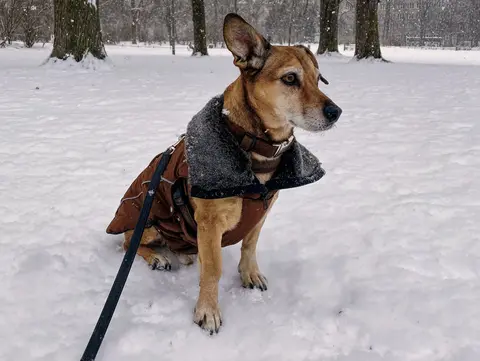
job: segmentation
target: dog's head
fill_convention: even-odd
[[[242,18],[235,14],[228,14],[225,19],[223,32],[226,45],[234,57],[234,63],[240,70],[245,87],[249,103],[262,121],[266,129],[278,129],[293,126],[297,126],[306,130],[316,132],[330,129],[341,115],[342,110],[319,89],[318,82],[328,83],[319,72],[317,60],[308,48],[301,46],[271,46],[267,40]]]

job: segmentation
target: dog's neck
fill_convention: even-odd
[[[238,125],[248,132],[258,137],[263,138],[278,143],[285,141],[293,134],[293,128],[289,126],[275,129],[266,128],[259,116],[251,106],[248,101],[248,95],[241,75],[231,84],[227,88],[224,93],[224,109],[227,116],[230,121]],[[260,173],[256,175],[261,183],[266,183],[273,176],[274,172],[269,173]],[[261,163],[272,161],[272,158],[267,158],[251,151],[252,158]]]
[[[259,137],[278,143],[285,141],[293,134],[293,128],[289,125],[278,128],[266,128],[259,116],[249,103],[248,100],[248,96],[242,76],[239,76],[234,82],[227,87],[224,93],[224,108],[227,112],[228,119],[232,122],[240,126],[247,131]]]

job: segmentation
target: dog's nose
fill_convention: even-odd
[[[323,110],[324,115],[326,119],[329,123],[333,123],[337,121],[342,113],[342,109],[336,105],[332,102],[327,102]]]

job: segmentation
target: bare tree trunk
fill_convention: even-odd
[[[175,0],[171,0],[171,18],[172,38],[172,55],[175,55],[176,53],[176,49],[177,33],[176,29],[175,10]]]
[[[290,15],[289,19],[288,38],[288,46],[292,45],[291,44],[292,29],[295,15],[296,5],[297,1],[296,0],[292,0]]]
[[[429,8],[430,5],[427,0],[423,0],[419,1],[419,28],[420,46],[425,46],[426,29],[427,25]]]
[[[392,42],[391,35],[392,11],[393,0],[385,0],[385,17],[383,31],[383,40],[384,40],[386,44],[391,45]]]
[[[356,41],[355,56],[358,59],[371,58],[382,59],[380,47],[378,24],[378,0],[357,0],[356,9],[356,30],[355,37]]]
[[[172,51],[172,55],[175,55],[176,32],[175,25],[175,5],[174,0],[167,0],[166,3],[167,10],[166,17],[166,22],[169,41]]]
[[[131,19],[132,17],[131,26],[131,32],[132,44],[137,44],[138,40],[138,30],[137,26],[138,20],[138,12],[136,6],[136,0],[131,0]]]
[[[204,4],[204,0],[192,0],[192,13],[194,33],[194,44],[193,55],[199,55],[203,56],[208,55],[206,40],[205,10]]]
[[[477,0],[471,0],[472,8],[471,14],[470,17],[472,37],[472,47],[479,46],[480,46],[480,2]]]
[[[425,23],[422,21],[421,20],[419,26],[420,24],[419,39],[419,44],[421,47],[425,46]]]
[[[402,41],[404,45],[407,45],[407,32],[409,21],[408,23],[407,15],[405,12],[401,12],[400,15],[400,19],[402,27]]]
[[[65,60],[70,57],[79,62],[85,58],[88,54],[92,54],[94,57],[102,60],[106,58],[106,54],[102,39],[98,6],[98,0],[54,0],[54,37],[54,45],[52,53],[50,57],[58,59]]]
[[[220,42],[219,32],[220,26],[219,22],[218,5],[218,0],[214,0],[214,25],[215,29],[213,39],[216,47],[217,45],[217,43]]]
[[[338,27],[339,5],[339,0],[320,0],[320,27],[319,46],[316,54],[323,54],[329,52],[338,52]]]
[[[309,0],[306,0],[304,10],[302,15],[305,16],[307,16],[307,13],[309,4]]]
[[[238,13],[238,0],[234,0],[234,13]]]

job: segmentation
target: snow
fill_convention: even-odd
[[[480,51],[464,50],[460,51],[450,50],[419,49],[411,48],[387,47],[382,47],[382,54],[385,59],[397,62],[420,64],[471,65],[480,65]],[[354,52],[352,49],[348,51],[341,51],[344,55],[353,56]]]
[[[477,118],[480,111],[480,52],[429,51],[389,48],[383,52],[392,63],[351,62],[349,57],[320,58],[321,70],[331,85],[323,89],[345,110],[336,128],[322,135],[298,132],[298,138],[321,159],[328,175],[314,185],[282,192],[262,231],[258,255],[260,267],[269,280],[268,292],[241,289],[237,268],[239,246],[223,249],[224,269],[219,294],[225,324],[220,333],[210,338],[191,322],[198,289],[198,275],[196,266],[170,273],[152,272],[141,259],[137,258],[97,360],[215,360],[270,361],[276,360],[401,361],[475,361],[480,359],[480,125]],[[0,256],[0,360],[24,360],[59,361],[79,359],[89,338],[123,256],[120,236],[109,236],[104,231],[128,185],[155,155],[176,141],[190,119],[213,95],[220,93],[237,74],[225,49],[209,49],[210,57],[193,58],[185,47],[179,47],[177,57],[169,56],[169,48],[106,47],[114,67],[97,71],[41,65],[51,50],[46,48],[0,50]]]
[[[65,60],[61,60],[56,58],[49,58],[45,61],[44,65],[47,67],[52,67],[52,69],[58,70],[60,69],[67,70],[71,68],[76,68],[80,67],[86,69],[105,71],[111,70],[112,66],[115,66],[111,62],[109,58],[107,58],[104,60],[99,60],[89,53],[78,63],[71,54]]]

